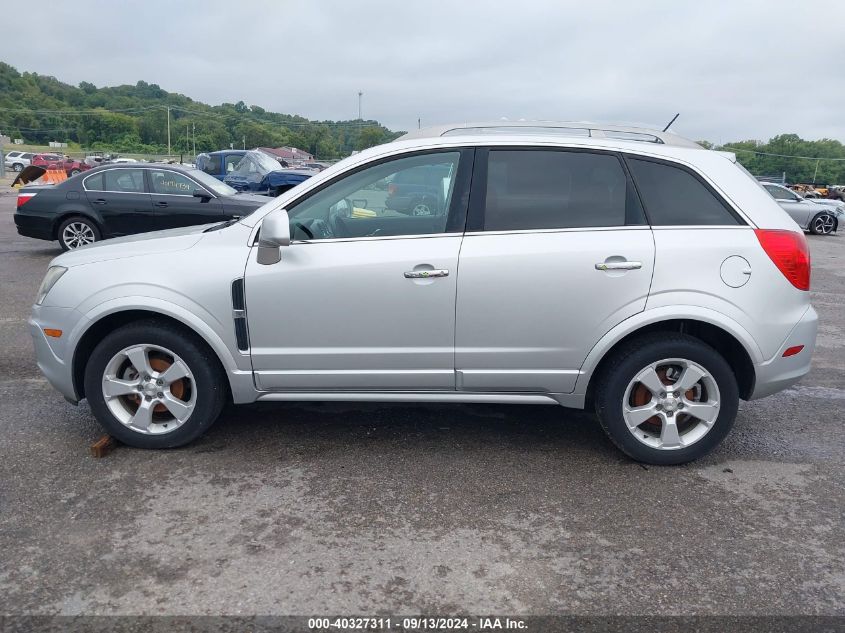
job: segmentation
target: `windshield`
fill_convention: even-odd
[[[191,171],[191,176],[201,183],[204,186],[209,189],[218,196],[229,196],[237,194],[237,190],[226,184],[214,177],[202,171],[196,169]]]
[[[249,176],[257,173],[263,175],[281,169],[280,163],[263,152],[257,151],[249,151],[241,160],[235,168],[234,173],[243,176]]]

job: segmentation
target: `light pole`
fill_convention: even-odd
[[[362,119],[362,100],[363,92],[359,90],[358,95],[358,120],[361,121]]]
[[[167,124],[168,154],[168,158],[171,152],[171,146],[170,123],[170,108],[171,107],[167,106]]]

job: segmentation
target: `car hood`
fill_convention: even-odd
[[[257,208],[262,205],[267,203],[270,199],[268,196],[264,195],[248,193],[241,193],[234,195],[220,198],[225,206],[240,207],[248,207]]]
[[[845,209],[845,203],[836,200],[828,199],[809,199],[812,203],[826,207],[830,210],[838,210],[841,214]]]
[[[70,267],[142,255],[181,251],[192,247],[202,239],[203,231],[210,225],[200,225],[146,233],[102,241],[67,252],[55,258],[50,265]]]

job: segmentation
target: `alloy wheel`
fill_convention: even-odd
[[[172,432],[184,424],[190,417],[195,407],[197,390],[194,376],[187,364],[178,355],[163,347],[150,344],[142,344],[125,348],[113,356],[106,366],[102,379],[102,392],[106,405],[118,421],[132,431],[148,435],[159,435]]]
[[[832,233],[834,226],[834,218],[830,215],[824,214],[815,218],[813,222],[813,229],[815,233],[826,235]]]
[[[689,360],[677,358],[669,358],[652,363],[640,370],[629,383],[625,391],[622,412],[628,430],[637,440],[648,447],[660,450],[676,450],[688,447],[702,439],[716,423],[720,409],[720,396],[718,386],[710,373],[700,365]]]
[[[69,249],[73,249],[96,242],[96,236],[92,227],[84,222],[72,222],[65,227],[62,233],[62,240]]]

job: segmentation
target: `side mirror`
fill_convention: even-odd
[[[197,197],[203,199],[204,202],[210,200],[212,197],[212,195],[206,191],[198,188],[193,191],[193,197]]]
[[[259,236],[257,262],[263,265],[277,264],[281,258],[280,248],[290,246],[290,229],[288,213],[284,208],[269,213],[262,221]]]

